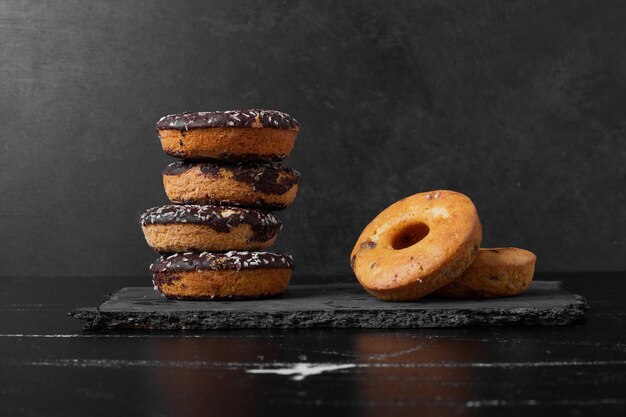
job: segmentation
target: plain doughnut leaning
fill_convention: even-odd
[[[518,295],[528,289],[533,277],[536,260],[535,254],[527,250],[516,248],[508,247],[506,248],[481,248],[478,252],[475,260],[457,279],[435,292],[436,296],[451,298],[482,298],[501,297]]]
[[[378,298],[388,301],[405,301],[414,300],[429,294],[451,282],[461,274],[473,261],[480,245],[482,236],[482,229],[475,206],[467,196],[457,192],[445,190],[438,190],[413,195],[397,202],[385,209],[366,226],[357,241],[351,254],[351,265],[358,280],[367,291]]]

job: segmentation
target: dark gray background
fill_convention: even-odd
[[[166,202],[159,171],[171,160],[162,153],[153,127],[159,117],[168,113],[255,107],[281,109],[298,119],[302,127],[293,155],[285,163],[303,173],[303,183],[295,205],[280,214],[285,224],[274,250],[294,253],[298,276],[349,274],[348,255],[361,229],[384,207],[409,194],[441,188],[459,190],[474,199],[484,227],[484,245],[517,245],[537,252],[539,271],[626,270],[624,207],[626,203],[624,123],[626,108],[626,7],[624,2],[556,1],[308,1],[194,1],[0,2],[0,115],[2,122],[0,177],[0,263],[4,276],[74,276],[147,275],[147,266],[156,256],[144,243],[137,219],[143,209]]]

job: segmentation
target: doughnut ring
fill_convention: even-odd
[[[475,206],[467,196],[453,191],[439,190],[416,194],[399,201],[385,209],[366,226],[357,241],[351,254],[351,266],[358,280],[367,291],[376,297],[386,301],[406,301],[415,300],[431,293],[453,281],[473,262],[482,238],[482,229]]]
[[[196,252],[178,253],[158,258],[150,267],[153,277],[154,288],[167,298],[186,300],[243,299],[265,298],[282,294],[288,286],[294,266],[293,259],[289,254],[279,254],[267,252],[230,251],[225,253]]]
[[[280,161],[290,154],[299,131],[299,124],[295,119],[283,112],[272,110],[251,109],[243,110],[186,113],[164,116],[157,123],[156,128],[164,151],[170,156],[188,159],[210,159],[235,162],[256,161]]]
[[[158,252],[165,253],[196,251],[255,250],[269,248],[274,242],[282,224],[279,218],[271,212],[236,207],[201,205],[167,205],[151,208],[142,214],[140,221],[144,235],[150,247]]]
[[[523,249],[508,247],[510,248],[480,248],[474,262],[454,281],[435,292],[435,296],[450,298],[481,298],[500,297],[517,295],[528,289],[533,278],[536,260],[536,254]]]

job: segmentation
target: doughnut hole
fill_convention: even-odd
[[[414,223],[403,226],[391,239],[391,245],[393,249],[398,250],[404,249],[414,245],[425,238],[429,234],[430,230],[426,224],[419,222],[421,223]]]

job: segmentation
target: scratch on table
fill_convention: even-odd
[[[465,406],[469,408],[492,407],[508,407],[531,406],[588,406],[611,405],[621,405],[626,404],[626,399],[620,398],[602,398],[598,399],[577,399],[547,400],[548,401],[532,399],[512,400],[500,400],[496,399],[482,400],[475,400],[466,402]]]
[[[626,360],[596,361],[580,361],[575,360],[571,361],[546,361],[524,362],[436,362],[414,363],[379,363],[367,364],[368,367],[391,368],[395,367],[406,368],[497,368],[525,368],[542,367],[593,366],[619,366],[626,365]]]
[[[247,373],[256,374],[272,374],[290,376],[292,380],[297,381],[304,380],[307,376],[318,375],[324,372],[336,371],[337,370],[348,369],[357,367],[357,364],[317,364],[297,363],[292,366],[287,368],[283,368],[267,369],[263,368],[259,369],[250,369],[246,370]]]
[[[381,354],[373,354],[368,356],[368,359],[379,360],[398,357],[403,356],[410,353],[416,352],[422,350],[423,346],[424,345],[419,345],[412,348],[394,352]]]

